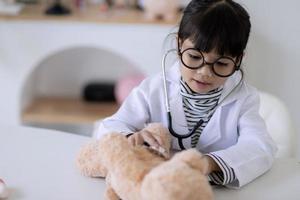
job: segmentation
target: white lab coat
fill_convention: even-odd
[[[237,72],[228,79],[224,86],[223,92],[220,98],[221,102],[210,120],[202,132],[197,148],[200,152],[205,153],[214,152],[214,154],[220,157],[234,170],[237,180],[227,185],[228,187],[237,188],[242,186],[250,182],[268,170],[271,166],[273,162],[275,153],[277,149],[273,141],[267,131],[264,121],[259,114],[259,96],[257,90],[242,81],[234,91],[233,89],[239,82],[241,78],[241,73]],[[144,128],[145,124],[153,122],[161,122],[166,128],[168,125],[163,88],[163,82],[162,75],[158,74],[145,80],[136,88],[131,93],[117,112],[112,116],[103,120],[96,131],[97,138],[104,134],[112,131],[116,131],[126,133],[130,133]],[[187,134],[188,130],[182,103],[182,98],[180,94],[180,76],[179,63],[176,63],[167,71],[166,76],[169,98],[171,112],[173,120],[173,128],[177,133]],[[172,147],[175,149],[180,149],[177,143],[177,138],[172,138]],[[186,148],[190,147],[191,142],[191,138],[183,140]]]

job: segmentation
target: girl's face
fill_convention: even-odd
[[[199,93],[208,93],[208,92],[218,88],[223,85],[226,81],[228,77],[224,78],[225,77],[220,77],[215,74],[214,73],[209,65],[205,65],[199,69],[190,69],[185,66],[181,62],[181,69],[180,67],[181,74],[183,79],[194,92]],[[221,56],[217,54],[213,51],[208,53],[203,52],[204,60],[209,63],[213,63],[214,61],[220,57]],[[188,39],[184,40],[186,41],[181,42],[181,52],[182,52],[186,49],[190,48],[194,48],[194,44]]]

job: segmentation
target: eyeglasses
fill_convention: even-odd
[[[212,63],[206,62],[202,52],[196,49],[192,48],[187,48],[189,49],[185,49],[182,53],[179,49],[179,55],[184,66],[190,69],[194,70],[199,69],[205,65],[207,65],[211,66],[211,68],[214,74],[220,77],[228,77],[232,75],[236,70],[239,70],[241,61],[238,65],[231,57],[223,56],[220,57],[213,62]]]

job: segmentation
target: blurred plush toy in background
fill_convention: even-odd
[[[136,73],[134,74],[130,74],[122,77],[118,80],[117,81],[115,85],[115,91],[114,91],[117,103],[120,105],[123,103],[126,98],[134,88],[140,84],[145,78],[145,75],[144,75],[140,73]]]
[[[0,180],[0,199],[6,199],[8,196],[8,190],[7,190],[5,182],[1,179]]]
[[[145,13],[147,19],[150,20],[162,19],[166,21],[172,21],[176,20],[178,12],[180,8],[180,4],[178,0],[144,0],[143,2],[143,6]]]
[[[158,149],[154,150],[144,146],[134,146],[130,145],[127,139],[123,134],[117,133],[112,133],[104,135],[99,141],[95,141],[84,146],[81,150],[77,160],[79,168],[84,175],[95,177],[106,177],[107,188],[104,195],[106,200],[155,200],[159,199],[168,200],[213,200],[213,195],[212,190],[205,175],[208,165],[202,157],[201,153],[194,149],[187,150],[176,154],[173,158],[169,159],[169,152],[171,144],[171,138],[168,130],[158,123],[148,125],[145,129],[153,133],[162,135],[162,149]]]
[[[106,2],[109,6],[110,7],[124,8],[127,7],[125,8],[136,7],[137,5],[137,0],[106,0]]]

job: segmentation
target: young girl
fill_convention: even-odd
[[[259,96],[257,91],[243,80],[243,74],[240,68],[250,31],[251,26],[248,13],[242,6],[231,0],[192,0],[185,10],[178,31],[178,61],[166,71],[166,87],[170,109],[170,115],[166,115],[165,96],[162,73],[145,80],[136,88],[130,94],[116,114],[103,120],[97,131],[97,137],[111,131],[118,131],[127,135],[130,142],[134,145],[140,145],[145,142],[157,148],[161,143],[161,139],[146,131],[141,131],[147,123],[159,122],[169,129],[172,134],[181,136],[191,133],[189,137],[182,139],[173,136],[172,149],[181,150],[187,148],[196,148],[203,153],[209,164],[208,173],[209,178],[212,183],[234,187],[240,187],[250,182],[268,170],[272,165],[276,148],[266,129],[265,123],[259,114]]]

